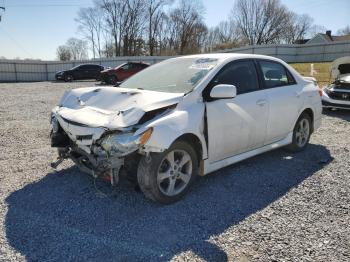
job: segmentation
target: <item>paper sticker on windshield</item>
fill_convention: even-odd
[[[210,58],[202,58],[197,60],[189,67],[192,69],[202,69],[209,70],[216,66],[218,59]]]

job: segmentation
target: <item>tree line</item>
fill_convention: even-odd
[[[83,39],[73,38],[69,39],[66,44],[58,47],[57,52],[59,60],[86,59],[89,52],[93,58],[121,56],[158,55],[181,55],[204,52],[211,52],[217,50],[248,45],[253,45],[283,43],[293,43],[298,40],[325,30],[325,28],[313,24],[313,19],[309,16],[304,14],[300,15],[291,11],[278,0],[239,0],[233,1],[233,5],[228,19],[224,20],[214,27],[208,27],[204,21],[205,9],[201,0],[104,0],[95,0],[92,7],[82,8],[79,11],[75,20],[78,25],[78,30]]]

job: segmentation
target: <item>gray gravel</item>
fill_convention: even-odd
[[[329,113],[324,118],[322,126],[313,136],[307,150],[292,156],[283,150],[276,150],[226,168],[206,177],[200,178],[188,196],[182,201],[170,206],[160,206],[147,200],[125,182],[115,190],[100,182],[95,185],[91,178],[81,173],[67,160],[57,173],[49,168],[49,164],[56,156],[55,150],[49,147],[49,113],[66,88],[95,85],[95,82],[65,83],[0,84],[0,261],[146,261],[179,260],[238,261],[350,261],[350,164],[349,160],[350,138],[350,112],[340,111]]]

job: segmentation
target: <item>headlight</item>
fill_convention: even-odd
[[[102,140],[101,144],[102,148],[106,151],[108,155],[113,156],[117,156],[119,157],[127,155],[137,150],[148,141],[153,131],[153,129],[151,128],[149,129],[143,133],[137,136],[133,135],[133,133],[118,134],[112,135],[107,136],[106,138]]]
[[[59,124],[57,118],[54,116],[51,117],[51,121],[52,129],[53,133],[57,133],[59,130]]]

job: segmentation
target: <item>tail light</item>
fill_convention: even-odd
[[[319,89],[319,94],[322,98],[323,94],[323,90],[321,89]]]

